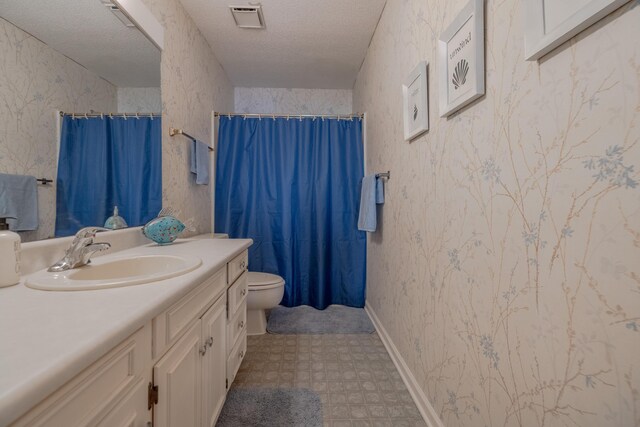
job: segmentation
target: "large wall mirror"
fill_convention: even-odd
[[[107,0],[0,0],[0,217],[8,217],[10,228],[20,232],[23,242],[72,235],[82,226],[95,225],[115,228],[140,225],[157,215],[161,205],[161,136],[160,51],[134,23],[114,4]],[[117,205],[119,218],[111,218]]]

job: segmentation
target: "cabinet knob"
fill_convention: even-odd
[[[244,351],[241,351],[239,354],[239,358],[242,359],[244,356]]]
[[[246,288],[245,290],[244,288],[241,292],[241,296],[245,296],[247,292]]]
[[[206,344],[208,347],[212,347],[212,345],[214,341],[213,337],[209,337],[207,341],[206,340]]]
[[[239,322],[239,328],[242,329],[244,328],[245,324],[245,323],[243,320]]]
[[[240,265],[240,269],[243,270],[245,269],[246,265],[246,261],[242,261]]]
[[[207,345],[206,344],[202,346],[199,351],[200,353],[200,355],[204,356],[206,353],[207,349]]]

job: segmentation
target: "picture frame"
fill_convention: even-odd
[[[485,94],[485,67],[484,54],[485,50],[484,27],[484,0],[470,0],[455,19],[441,35],[438,42],[439,76],[439,101],[440,117],[447,117]]]
[[[529,61],[537,60],[629,1],[630,0],[524,0],[525,44],[525,59]]]
[[[425,132],[429,129],[428,88],[428,79],[427,75],[428,69],[428,62],[422,61],[416,66],[402,86],[403,92],[404,126],[404,137],[405,141],[410,141]]]

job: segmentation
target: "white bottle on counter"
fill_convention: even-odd
[[[21,240],[19,234],[10,231],[5,218],[0,218],[0,287],[12,286],[18,284],[20,280],[20,248]]]

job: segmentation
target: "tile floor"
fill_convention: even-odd
[[[324,426],[338,427],[345,426],[426,426],[420,414],[378,335],[374,333],[353,335],[342,334],[322,335],[275,335],[269,334],[248,337],[247,353],[232,387],[293,387],[308,388],[317,392],[322,400]]]

